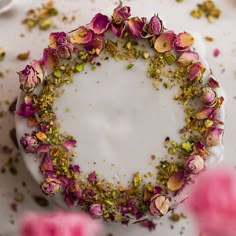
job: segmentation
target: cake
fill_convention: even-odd
[[[176,207],[186,196],[185,189],[194,182],[198,175],[210,165],[222,159],[223,149],[222,143],[224,112],[222,104],[224,100],[219,84],[213,76],[204,57],[202,42],[198,35],[187,32],[176,33],[165,28],[161,19],[156,14],[150,19],[143,17],[131,17],[130,8],[121,4],[113,10],[112,18],[97,12],[88,25],[80,26],[68,33],[62,32],[52,32],[49,37],[49,46],[45,48],[41,59],[32,61],[23,70],[18,72],[21,91],[19,95],[16,113],[16,123],[17,135],[23,158],[32,175],[40,185],[44,194],[51,197],[62,207],[66,205],[87,211],[94,217],[110,222],[135,223],[160,217]]]

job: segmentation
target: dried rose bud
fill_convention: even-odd
[[[100,204],[94,204],[90,206],[89,211],[92,216],[99,216],[103,215],[103,211]]]
[[[92,31],[88,29],[83,26],[82,26],[77,29],[77,30],[73,32],[70,38],[70,39],[72,43],[83,44],[90,42],[93,36],[93,35]]]
[[[154,35],[156,36],[161,34],[163,30],[163,24],[159,17],[156,15],[154,15],[150,20],[148,24],[147,25],[147,31],[150,35]]]
[[[168,211],[170,207],[170,203],[169,198],[161,194],[156,194],[151,198],[151,202],[149,207],[150,211],[151,214],[155,216],[165,215]]]
[[[202,62],[198,62],[196,63],[195,63],[192,65],[188,67],[189,78],[191,81],[196,80],[198,80],[202,78],[203,74],[204,73],[206,69],[204,65],[203,66]]]
[[[143,28],[144,28],[146,20],[146,18],[133,17],[131,18],[127,21],[129,29],[132,35],[137,39],[141,38],[144,32]]]
[[[223,132],[223,129],[216,127],[211,127],[207,133],[206,136],[206,143],[208,147],[212,147],[217,145],[217,143],[218,145],[220,141],[220,137]]]
[[[198,53],[191,51],[187,51],[189,52],[183,52],[182,54],[177,61],[178,64],[182,66],[188,66],[189,64],[196,63],[198,61],[199,57]]]
[[[89,25],[89,28],[96,34],[102,34],[107,31],[110,25],[110,21],[108,17],[107,16],[100,13],[99,13],[95,15],[91,21]]]
[[[126,6],[124,6],[123,8],[122,3],[120,0],[120,4],[114,9],[112,17],[112,21],[116,24],[120,24],[127,20],[130,16],[131,15],[130,11],[130,7]]]
[[[20,139],[20,143],[24,149],[26,153],[35,153],[37,151],[39,143],[38,142],[36,137],[32,135],[26,134]]]
[[[53,178],[46,178],[42,184],[41,183],[41,188],[43,192],[44,193],[48,196],[52,196],[56,194],[60,190],[61,186],[61,182],[57,179]]]
[[[47,67],[53,69],[54,69],[58,66],[60,62],[57,52],[57,50],[53,48],[49,47],[47,48],[45,48],[43,54],[43,64]]]
[[[185,163],[186,170],[190,173],[193,174],[198,174],[202,169],[203,171],[204,165],[204,161],[202,157],[198,155],[192,154],[194,155],[189,156]]]
[[[21,89],[25,92],[30,92],[34,90],[35,86],[42,82],[43,78],[43,71],[40,64],[37,60],[34,60],[30,62],[30,65],[27,65],[23,71],[18,72],[20,84]]]
[[[173,49],[175,40],[176,37],[174,32],[172,31],[168,31],[164,32],[157,38],[155,42],[154,47],[156,50],[158,52],[162,53],[167,52]]]
[[[209,105],[213,104],[216,100],[216,92],[210,87],[205,87],[204,89],[203,87],[202,93],[202,97],[201,97],[203,102],[208,105]]]

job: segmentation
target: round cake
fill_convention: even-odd
[[[32,61],[23,70],[18,72],[21,91],[19,95],[16,116],[17,135],[23,157],[28,168],[42,189],[44,194],[52,197],[60,206],[66,205],[87,211],[94,217],[110,222],[120,222],[124,224],[131,222],[140,222],[162,216],[177,206],[186,196],[185,189],[194,182],[196,177],[210,165],[219,161],[223,153],[222,135],[223,131],[224,112],[222,104],[224,99],[220,88],[204,58],[204,48],[200,36],[187,32],[176,33],[164,27],[161,19],[155,14],[151,19],[131,16],[130,7],[120,5],[115,8],[111,18],[98,12],[87,25],[81,26],[70,32],[52,32],[49,37],[49,46],[43,50],[42,59]]]

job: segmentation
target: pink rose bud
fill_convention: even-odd
[[[30,153],[35,153],[37,150],[39,144],[36,137],[32,135],[26,134],[20,139],[20,144],[21,144],[25,151],[25,152]]]
[[[102,230],[101,225],[96,221],[92,219],[87,215],[83,213],[73,212],[64,212],[60,212],[44,213],[38,213],[30,212],[32,213],[27,213],[22,217],[20,227],[20,236],[79,236],[92,236],[96,235],[99,236]]]
[[[163,26],[162,22],[158,16],[156,15],[154,15],[150,20],[148,24],[147,25],[147,30],[150,35],[157,35],[161,34],[163,30]]]
[[[202,100],[205,104],[210,105],[212,105],[216,100],[216,92],[210,87],[205,87],[204,89],[203,87],[202,94]]]
[[[151,199],[150,207],[149,208],[152,215],[156,216],[165,215],[168,211],[170,207],[170,203],[169,199],[165,196],[161,194],[155,194]]]
[[[188,70],[189,74],[189,78],[191,81],[196,80],[198,80],[202,78],[203,74],[204,73],[206,69],[204,65],[200,62],[197,62],[193,64],[194,65],[189,66]]]
[[[218,145],[220,141],[220,137],[223,132],[223,129],[216,127],[211,127],[209,131],[207,132],[206,137],[206,143],[208,147],[212,147],[217,145],[217,143]]]
[[[120,2],[119,6],[114,9],[112,17],[112,21],[116,24],[120,24],[127,20],[130,16],[131,15],[130,11],[130,7],[126,6],[123,7],[122,4],[122,2]]]
[[[89,211],[92,216],[99,216],[103,215],[103,212],[100,204],[93,204],[92,206],[91,204]]]
[[[199,57],[199,56],[196,52],[188,51],[187,52],[183,52],[182,54],[177,61],[179,65],[184,66],[188,66],[189,64],[196,63],[198,61]]]
[[[198,155],[192,154],[194,155],[189,156],[185,163],[186,170],[190,173],[193,174],[198,174],[202,169],[203,171],[204,165],[204,161],[202,157]]]
[[[61,187],[61,183],[58,179],[52,178],[46,178],[42,184],[41,183],[41,188],[43,192],[44,193],[49,196],[53,196],[54,195],[58,192],[59,192],[59,191]]]

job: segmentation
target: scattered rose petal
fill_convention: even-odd
[[[192,154],[193,155],[189,156],[185,163],[186,170],[190,173],[193,174],[197,174],[201,172],[203,170],[204,166],[204,161],[202,157],[198,155]]]
[[[86,44],[85,45],[85,49],[92,52],[93,50],[94,52],[94,54],[99,55],[102,50],[103,50],[104,46],[104,41],[102,36],[100,35],[94,35],[91,41]]]
[[[128,20],[128,19],[131,15],[130,11],[130,7],[126,6],[123,7],[122,4],[121,0],[119,4],[115,9],[114,9],[112,17],[112,21],[116,24],[118,25],[122,23],[127,20]]]
[[[92,204],[89,209],[90,214],[93,216],[99,216],[103,215],[103,212],[100,204]]]
[[[65,32],[54,32],[50,34],[49,37],[49,46],[52,48],[57,49],[58,46],[64,44],[66,44],[66,36],[67,36]]]
[[[70,150],[74,147],[76,146],[77,141],[73,139],[69,140],[63,142],[63,146],[68,150]]]
[[[45,48],[43,54],[43,64],[47,67],[53,69],[54,69],[58,66],[60,62],[59,58],[57,54],[57,50],[53,48],[47,47],[49,48]]]
[[[80,173],[80,167],[77,165],[73,165],[72,168],[73,172],[77,172]]]
[[[39,146],[37,150],[38,153],[46,153],[50,151],[51,145],[52,144],[39,144]]]
[[[90,42],[93,36],[93,35],[92,31],[88,29],[83,26],[82,26],[77,29],[77,30],[73,32],[70,38],[70,39],[72,43],[83,44]]]
[[[181,32],[183,33],[179,33],[176,37],[176,39],[175,46],[179,48],[188,48],[194,44],[194,38],[190,33],[186,32]]]
[[[126,25],[125,24],[121,24],[117,25],[112,23],[111,25],[111,29],[114,34],[117,38],[120,38],[123,34],[126,28]]]
[[[43,78],[43,71],[39,61],[35,60],[34,60],[30,62],[30,65],[27,65],[23,71],[18,72],[20,84],[20,88],[25,92],[29,92],[33,91],[36,86],[37,85],[42,82]]]
[[[177,172],[170,177],[167,183],[167,186],[169,190],[174,191],[179,190],[184,184],[184,173],[183,171],[179,171]]]
[[[128,19],[127,23],[130,31],[132,35],[133,36],[137,39],[141,38],[144,32],[143,30],[146,20],[146,18],[133,17],[129,19]]]
[[[195,114],[196,119],[200,119],[199,120],[210,118],[211,116],[215,110],[215,108],[211,107],[206,107],[204,108]]]
[[[47,177],[49,178],[45,178],[43,183],[41,184],[41,188],[44,194],[46,194],[48,196],[52,196],[56,194],[56,193],[60,191],[62,183],[61,185],[61,183],[58,179]]]
[[[219,88],[219,84],[216,80],[211,77],[212,78],[209,78],[208,84],[213,88]]]
[[[29,58],[30,52],[31,51],[27,51],[27,52],[20,53],[17,55],[17,59],[22,60],[27,60]]]
[[[20,116],[22,116],[26,118],[32,117],[35,114],[36,110],[33,106],[32,102],[32,98],[29,96],[25,96],[24,101],[25,102],[21,104],[18,110],[15,111],[15,115],[16,114]]]
[[[71,59],[72,55],[71,53],[71,49],[66,45],[61,45],[57,47],[57,56],[58,54],[59,58],[64,59],[69,59],[67,60]]]
[[[206,143],[208,147],[212,147],[217,145],[217,143],[218,145],[220,141],[220,137],[223,132],[223,129],[216,127],[211,127],[207,133],[206,136]]]
[[[141,226],[148,229],[150,232],[155,230],[156,228],[156,223],[154,221],[150,220],[146,220],[148,219],[144,220],[143,220],[139,222],[140,226]]]
[[[206,149],[204,143],[202,141],[198,141],[196,144],[196,146],[198,153],[201,157],[205,157],[210,156],[210,154]]]
[[[87,215],[83,213],[75,212],[66,212],[61,211],[57,212],[35,213],[36,212],[26,213],[22,218],[20,224],[20,236],[79,236],[89,236],[100,235],[102,228],[100,224],[96,221],[92,219]]]
[[[100,35],[98,34],[102,34],[107,31],[110,25],[110,22],[108,17],[107,16],[100,13],[97,13],[93,18],[90,23],[89,26],[89,27],[94,33]]]
[[[203,66],[202,62],[198,62],[196,63],[192,64],[194,65],[189,66],[188,71],[189,75],[189,79],[192,81],[194,80],[198,80],[202,78],[203,74],[204,73],[206,69],[204,65]]]
[[[163,31],[163,24],[161,20],[158,16],[159,15],[155,15],[152,17],[151,18],[148,24],[147,25],[147,30],[148,34],[156,36],[161,34]]]
[[[26,153],[35,153],[37,151],[39,143],[38,142],[36,137],[32,135],[26,134],[22,137],[21,136],[20,143],[24,149]]]
[[[156,50],[158,52],[162,53],[167,52],[173,49],[175,40],[176,37],[174,32],[172,31],[168,31],[164,32],[157,38],[155,42],[154,47]]]
[[[95,171],[91,172],[88,176],[88,178],[87,178],[89,182],[96,182],[97,180],[97,176]]]
[[[218,57],[220,53],[220,50],[216,48],[217,49],[214,49],[213,55],[215,56],[213,57]]]
[[[54,171],[54,169],[52,161],[48,153],[45,153],[44,157],[41,163],[39,168],[42,174],[45,175],[50,176]]]
[[[179,65],[184,66],[186,66],[190,64],[195,63],[198,61],[199,57],[198,53],[190,51],[186,52],[183,52],[177,61]]]
[[[201,97],[203,102],[207,105],[209,105],[213,104],[216,100],[216,92],[210,87],[206,87],[202,89],[202,97]]]
[[[185,202],[187,207],[190,212],[194,217],[197,223],[199,228],[203,233],[203,235],[212,236],[235,236],[236,228],[235,220],[236,218],[236,205],[234,204],[236,201],[236,178],[235,171],[224,167],[218,167],[216,168],[207,170],[198,178],[196,183],[192,187],[189,197]]]
[[[160,194],[155,194],[151,199],[150,208],[149,206],[150,212],[151,214],[155,216],[165,215],[168,211],[170,206],[170,202],[168,198],[168,197],[165,196]]]

